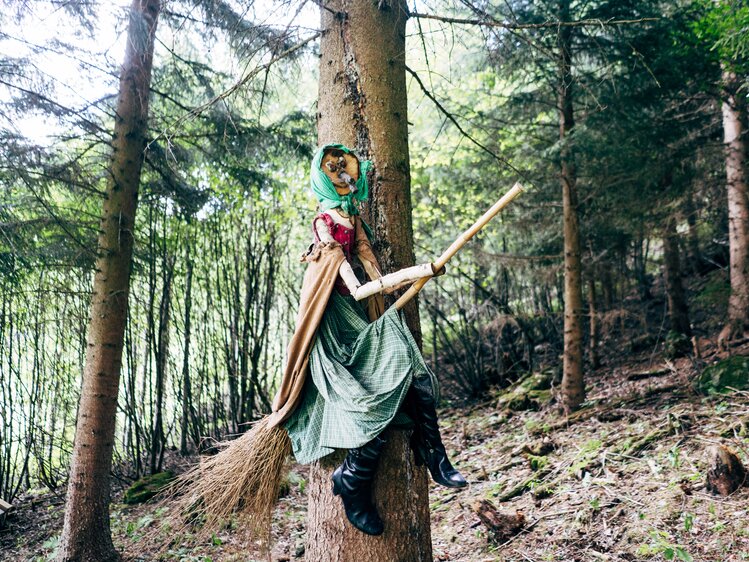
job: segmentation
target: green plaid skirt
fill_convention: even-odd
[[[300,404],[285,424],[290,437],[295,458],[301,464],[310,463],[340,448],[347,449],[359,447],[371,440],[392,422],[396,425],[408,425],[410,421],[406,415],[398,412],[413,378],[430,377],[436,398],[436,379],[426,364],[401,314],[392,307],[377,321],[370,323],[362,306],[350,296],[343,296],[334,290],[316,334],[309,361],[309,375],[306,380]]]

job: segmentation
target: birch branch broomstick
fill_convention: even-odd
[[[434,271],[438,271],[443,268],[456,253],[477,233],[492,219],[499,213],[524,190],[521,184],[518,182],[503,196],[468,229],[460,235],[440,257],[433,264]],[[431,277],[424,277],[415,282],[396,302],[394,305],[398,310],[402,309],[407,303],[415,297]]]

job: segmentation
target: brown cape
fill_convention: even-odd
[[[342,247],[336,242],[317,244],[301,258],[308,264],[304,277],[295,331],[290,341],[287,352],[287,361],[281,384],[272,404],[272,411],[268,420],[269,427],[277,426],[288,419],[300,401],[308,369],[309,356],[316,332],[328,303],[340,267],[345,258]],[[369,262],[377,273],[381,270],[363,227],[361,218],[355,215],[356,252],[360,260]],[[370,321],[374,321],[384,313],[384,303],[382,295],[378,294],[368,298],[367,310]]]

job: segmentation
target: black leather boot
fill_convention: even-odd
[[[335,469],[332,476],[333,486],[333,494],[341,497],[347,518],[356,528],[369,535],[379,535],[383,533],[384,526],[371,499],[372,482],[382,448],[386,441],[383,437],[378,436],[360,448],[350,450],[341,466]]]
[[[449,460],[440,435],[431,381],[427,377],[420,379],[414,379],[408,391],[406,400],[407,404],[406,412],[411,415],[416,424],[411,440],[411,445],[414,452],[417,464],[426,465],[434,481],[444,486],[454,488],[461,488],[467,486],[466,480],[452,465]]]

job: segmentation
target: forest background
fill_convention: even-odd
[[[415,261],[430,261],[517,180],[529,189],[450,264],[449,274],[426,288],[419,299],[424,352],[444,382],[446,404],[462,405],[486,399],[491,388],[507,386],[529,372],[549,372],[557,401],[568,414],[584,403],[584,372],[596,370],[623,345],[677,357],[699,354],[700,338],[718,340],[724,349],[743,343],[749,317],[749,270],[745,147],[749,10],[742,2],[632,0],[625,2],[473,2],[465,1],[409,4],[406,44],[410,167]],[[211,449],[216,441],[238,434],[270,408],[293,326],[302,271],[299,256],[309,243],[315,204],[308,191],[308,164],[317,144],[315,132],[320,29],[318,4],[311,2],[172,2],[162,5],[156,37],[145,159],[141,178],[112,472],[123,483],[163,471],[175,451],[184,456]],[[118,76],[129,20],[126,3],[39,2],[8,3],[1,16],[0,47],[0,190],[0,497],[10,502],[32,489],[65,490],[84,366],[98,223],[110,164]]]

